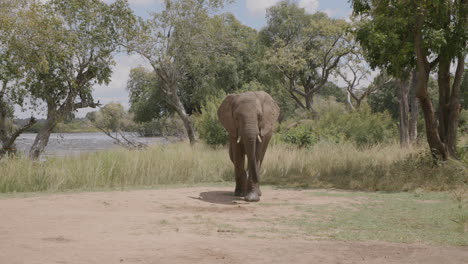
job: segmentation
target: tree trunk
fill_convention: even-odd
[[[441,140],[439,134],[437,121],[435,115],[433,106],[428,93],[428,86],[429,76],[431,69],[431,65],[426,57],[427,51],[424,47],[422,33],[423,15],[419,13],[416,15],[416,19],[414,35],[414,44],[416,57],[418,76],[418,83],[416,93],[416,97],[420,100],[420,104],[423,112],[425,123],[427,139],[430,149],[434,158],[439,158],[443,160],[446,160],[448,156],[448,151],[445,144]]]
[[[450,113],[449,109],[450,99],[450,61],[447,57],[441,56],[438,67],[438,76],[439,100],[439,134],[441,139],[444,144],[447,144],[447,137],[448,117]]]
[[[417,126],[419,115],[419,102],[417,101],[416,94],[416,90],[418,82],[418,74],[416,69],[414,69],[412,73],[411,85],[410,87],[409,96],[410,94],[409,103],[410,116],[409,121],[409,131],[410,143],[413,144],[417,142],[417,134],[418,136]]]
[[[318,112],[314,109],[313,105],[314,97],[314,93],[312,93],[309,95],[304,97],[305,99],[306,105],[306,109],[310,112],[311,112],[314,119],[318,117]]]
[[[16,129],[12,128],[13,123],[9,123],[9,121],[12,121],[12,116],[8,113],[10,107],[9,103],[5,98],[4,92],[6,89],[6,84],[4,81],[3,86],[3,90],[0,90],[0,158],[6,154],[16,154],[17,149],[15,143],[16,139],[26,130],[35,124],[36,120],[32,117],[30,118],[29,122],[25,125]]]
[[[50,135],[57,124],[58,122],[57,114],[53,112],[49,112],[46,121],[44,125],[39,131],[30,149],[29,153],[29,157],[32,159],[38,159],[39,157],[43,152],[49,141]]]
[[[365,97],[363,97],[361,98],[356,100],[356,109],[360,109],[361,105],[362,102]]]
[[[177,93],[177,87],[174,83],[172,86],[171,84],[171,104],[183,122],[184,126],[185,129],[191,145],[195,144],[196,142],[195,132],[194,125],[191,119],[187,113],[183,104],[180,98]]]
[[[4,100],[3,95],[4,94],[0,93],[0,141],[2,144],[2,146],[7,141],[8,137],[8,130],[7,119],[8,119],[7,112],[7,108],[6,103]]]
[[[451,91],[450,99],[448,109],[448,115],[446,118],[447,122],[446,133],[446,137],[445,141],[448,149],[449,155],[454,158],[457,158],[456,149],[457,137],[457,133],[459,121],[459,117],[461,110],[460,97],[461,91],[461,84],[463,76],[464,70],[464,66],[465,56],[458,56],[458,62]]]
[[[18,137],[26,130],[33,126],[36,122],[36,119],[33,117],[31,117],[28,123],[22,127],[17,129],[13,132],[12,133],[7,135],[4,139],[1,140],[2,146],[2,148],[0,148],[0,157],[6,154],[16,154],[16,147],[15,142]]]
[[[408,81],[398,80],[398,85],[399,89],[398,94],[399,104],[400,120],[399,125],[400,139],[400,143],[401,147],[405,147],[409,146],[410,142],[409,127],[409,103],[408,99],[409,91],[409,87]]]
[[[346,100],[348,107],[351,111],[354,111],[355,109],[352,103],[352,100],[351,93],[348,89],[347,92],[347,100]]]
[[[448,159],[448,152],[445,144],[441,141],[438,130],[438,126],[432,102],[430,99],[427,88],[428,84],[429,72],[424,70],[425,69],[418,68],[418,85],[416,93],[416,97],[420,100],[420,104],[423,112],[425,122],[426,134],[428,143],[433,156],[444,160]]]

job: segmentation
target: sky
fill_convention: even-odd
[[[108,85],[95,85],[93,95],[96,101],[99,101],[102,105],[112,102],[117,102],[122,104],[127,109],[129,108],[128,97],[128,93],[126,90],[126,85],[129,73],[131,69],[140,65],[147,65],[146,61],[138,55],[129,55],[122,53],[115,55],[116,63],[111,81]],[[236,0],[235,2],[225,7],[223,11],[233,13],[242,23],[258,30],[265,26],[266,22],[265,18],[266,10],[281,0]],[[336,18],[348,18],[351,13],[350,3],[346,0],[297,0],[298,4],[308,12],[313,13],[317,11],[325,12],[330,16]],[[161,1],[157,0],[129,0],[130,5],[136,15],[143,17],[147,17],[149,13],[157,11],[161,9]],[[16,116],[20,118],[26,118],[31,116],[31,111],[23,111],[18,108],[15,112]],[[83,117],[86,113],[97,110],[90,108],[80,109],[76,115],[78,117]],[[42,119],[45,115],[44,111],[35,111],[34,116]],[[114,0],[104,0],[104,2],[110,3]],[[44,2],[48,0],[40,0]]]

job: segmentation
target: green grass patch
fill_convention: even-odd
[[[460,229],[458,224],[452,220],[457,220],[457,215],[463,212],[468,212],[466,207],[460,210],[449,193],[444,193],[321,193],[314,192],[310,195],[319,196],[332,196],[356,198],[358,196],[367,198],[364,203],[351,205],[353,208],[333,205],[321,206],[312,205],[294,206],[296,210],[304,213],[300,217],[283,219],[282,225],[295,227],[299,233],[313,237],[322,237],[327,239],[367,241],[371,240],[407,243],[422,243],[442,245],[468,245],[468,233]],[[321,220],[311,220],[317,218]]]

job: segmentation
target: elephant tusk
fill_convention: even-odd
[[[260,135],[258,135],[258,140],[261,144],[262,142],[262,140]]]
[[[239,136],[237,140],[237,143],[240,143],[241,139],[241,136]]]

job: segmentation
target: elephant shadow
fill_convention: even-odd
[[[205,202],[217,204],[232,205],[236,205],[238,200],[239,201],[243,201],[244,200],[240,197],[234,196],[234,193],[229,191],[211,191],[207,192],[201,192],[198,198],[195,199],[197,199]]]

